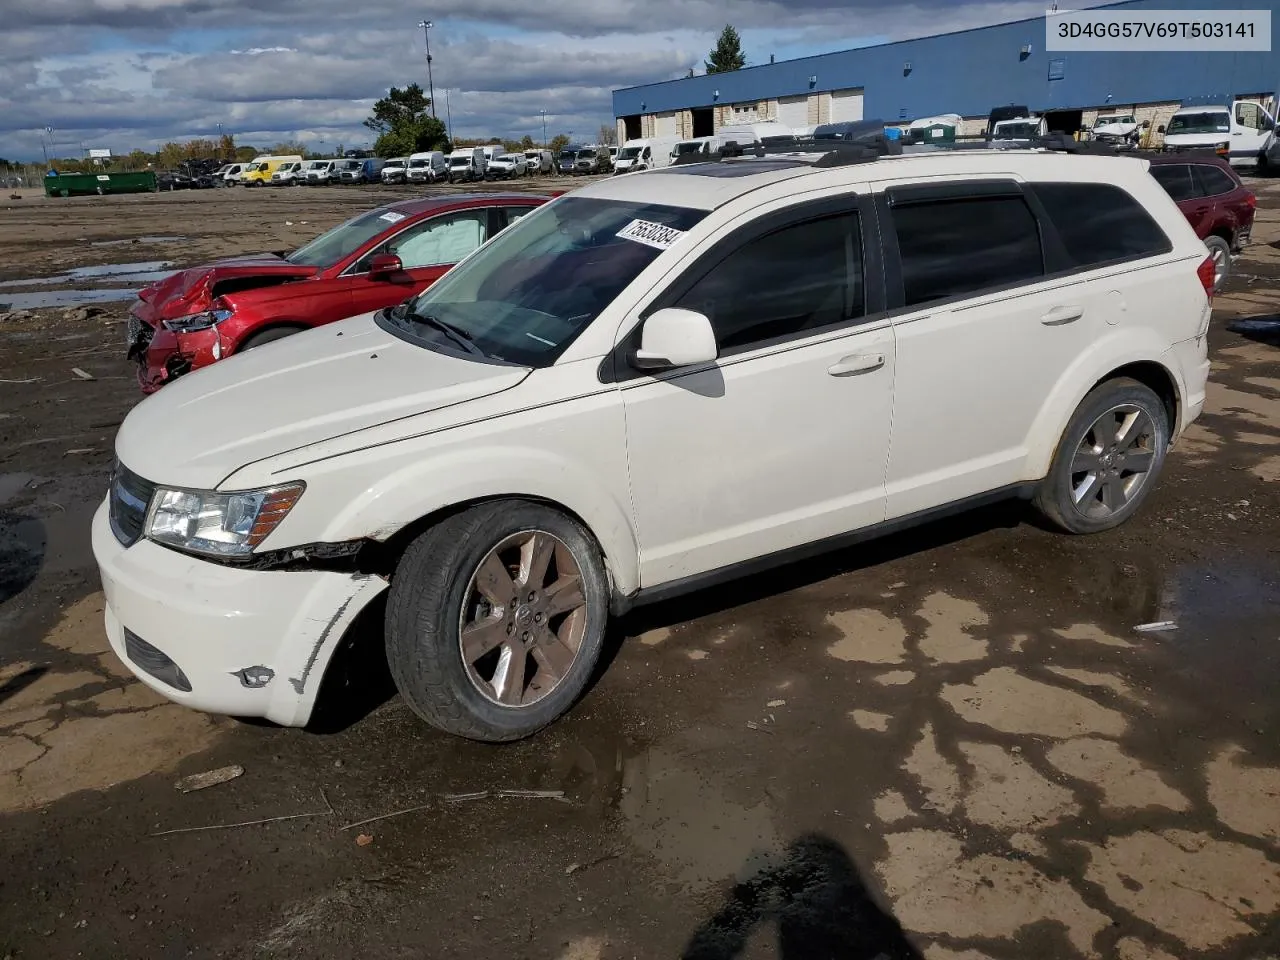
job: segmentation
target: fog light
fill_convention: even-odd
[[[274,677],[274,671],[264,665],[245,668],[232,675],[238,677],[243,686],[255,689],[263,687],[269,683]]]

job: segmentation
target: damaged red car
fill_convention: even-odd
[[[452,266],[492,236],[550,198],[524,194],[477,194],[407,200],[380,207],[351,219],[291,253],[235,258],[181,270],[142,290],[130,312],[127,353],[138,363],[138,379],[143,391],[150,394],[173,379],[229,356],[313,327],[398,304],[426,289]]]

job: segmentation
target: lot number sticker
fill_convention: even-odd
[[[406,218],[407,215],[392,211],[390,211],[381,215],[378,219],[392,223],[398,222]]]
[[[667,249],[680,238],[684,235],[684,232],[664,225],[637,219],[633,221],[616,234],[617,237],[630,240],[662,250]]]

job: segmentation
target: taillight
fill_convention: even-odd
[[[1251,192],[1247,192],[1245,199],[1245,204],[1252,210],[1256,210],[1257,206],[1257,198],[1255,194]]]
[[[1215,279],[1216,269],[1214,260],[1212,256],[1207,256],[1197,269],[1197,275],[1201,282],[1208,299],[1212,302]]]

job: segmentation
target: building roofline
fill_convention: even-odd
[[[749,65],[734,71],[728,71],[726,75],[740,74],[747,71],[790,64],[868,49],[883,49],[903,44],[963,35],[996,27],[1013,26],[1045,19],[1043,14],[1037,17],[1030,17],[981,25],[959,30],[908,38],[876,44],[846,48],[776,62]],[[613,95],[676,83],[686,82],[691,79],[715,75],[704,74],[693,77],[682,77],[613,89]],[[1145,2],[1147,0],[1118,0],[1118,2],[1079,7],[1075,9],[1101,10],[1124,7]]]

